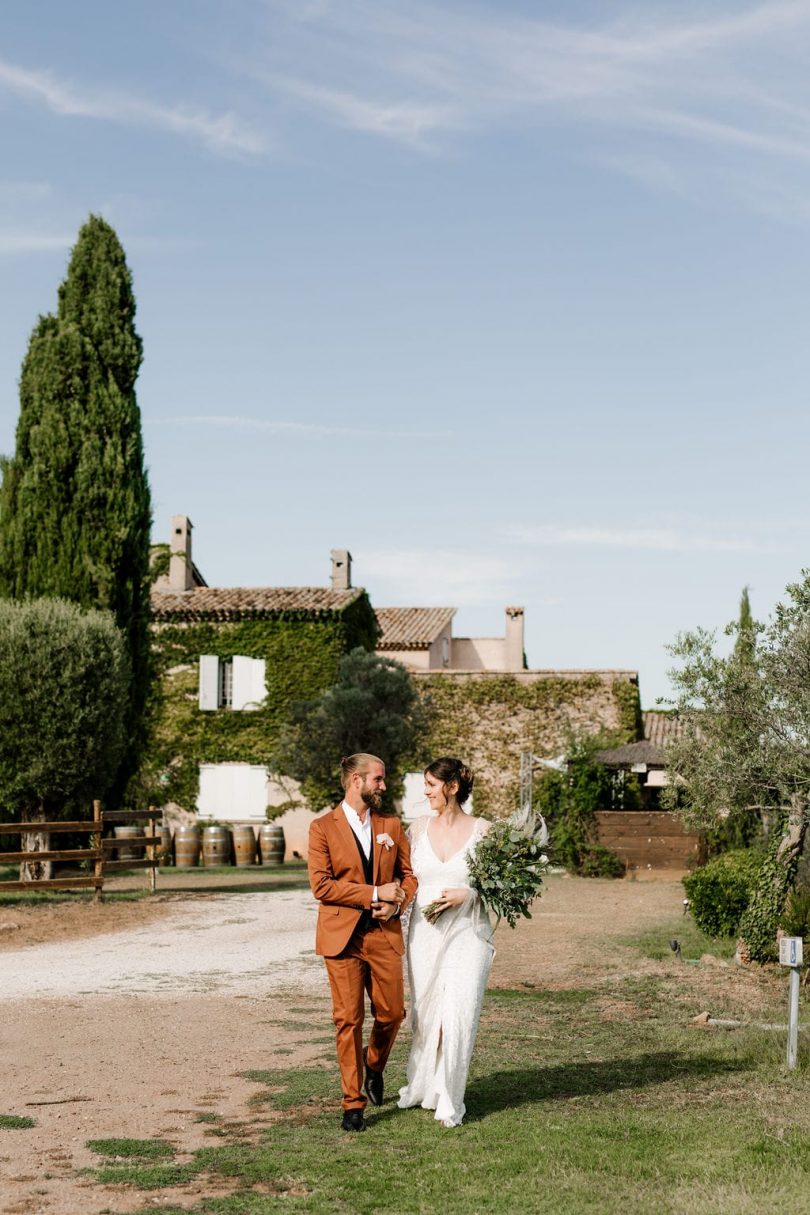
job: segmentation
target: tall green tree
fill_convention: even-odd
[[[66,805],[79,817],[87,819],[90,800],[104,797],[115,778],[126,743],[125,721],[130,683],[129,661],[123,636],[109,612],[87,611],[63,600],[47,598],[22,602],[0,601],[0,817],[27,824],[59,816]],[[47,836],[32,831],[31,837],[23,836],[23,850],[47,850]],[[24,877],[35,878],[48,875],[35,865]]]
[[[670,804],[697,825],[711,828],[720,823],[738,823],[745,834],[764,812],[770,824],[767,860],[740,929],[742,954],[762,961],[773,954],[778,921],[793,883],[808,824],[810,809],[810,574],[806,571],[803,582],[787,587],[787,596],[766,625],[750,623],[744,644],[735,644],[728,656],[717,653],[715,634],[702,630],[680,635],[671,651],[681,664],[670,673],[684,732],[667,747],[668,765],[680,778],[667,788]],[[741,622],[727,629],[740,642]]]
[[[378,756],[386,764],[386,809],[393,810],[393,800],[402,793],[404,765],[412,761],[427,732],[430,710],[418,696],[411,676],[401,664],[358,647],[341,658],[336,683],[315,700],[294,704],[271,765],[279,774],[293,777],[301,782],[304,795],[313,810],[339,802],[343,795],[340,783],[340,761],[342,757],[359,752],[369,752]]]
[[[125,636],[132,674],[127,717],[128,746],[116,784],[118,796],[135,769],[143,746],[149,681],[149,553],[151,510],[135,384],[142,358],[142,342],[135,328],[135,296],[123,249],[111,225],[92,215],[81,229],[58,298],[57,314],[40,317],[32,334],[20,378],[20,409],[14,456],[4,461],[0,503],[0,595],[8,598],[63,597],[87,608],[109,609]]]
[[[735,641],[735,649],[742,660],[754,660],[756,644],[756,628],[751,609],[748,585],[742,589],[740,601],[737,628],[737,635]]]

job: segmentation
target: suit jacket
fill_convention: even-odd
[[[357,841],[340,805],[332,811],[312,821],[309,832],[308,869],[312,892],[320,904],[316,932],[315,953],[332,958],[343,951],[356,928],[362,912],[371,906],[374,885],[380,886],[398,878],[406,895],[401,910],[407,906],[416,891],[417,881],[411,869],[410,847],[399,817],[371,813],[374,870],[372,885],[367,884]],[[395,916],[380,924],[386,940],[399,955],[404,953],[400,918]],[[393,841],[393,848],[377,843],[377,835],[387,833]]]

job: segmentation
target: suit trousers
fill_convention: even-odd
[[[355,932],[340,955],[324,958],[331,988],[338,1060],[341,1074],[343,1109],[363,1109],[367,1103],[363,1087],[364,1074],[362,1052],[364,1012],[364,992],[369,996],[373,1021],[366,1058],[368,1067],[376,1071],[383,1071],[400,1026],[405,1017],[402,957],[389,944],[381,928],[376,927],[364,932]]]

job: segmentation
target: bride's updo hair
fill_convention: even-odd
[[[474,776],[470,768],[463,763],[460,759],[451,757],[441,757],[429,765],[425,770],[425,774],[429,774],[446,785],[455,782],[458,786],[456,797],[459,804],[462,807],[469,798],[473,788]]]

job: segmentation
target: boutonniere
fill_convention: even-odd
[[[376,843],[385,847],[386,851],[390,849],[394,846],[394,842],[388,833],[381,833],[376,836]]]

